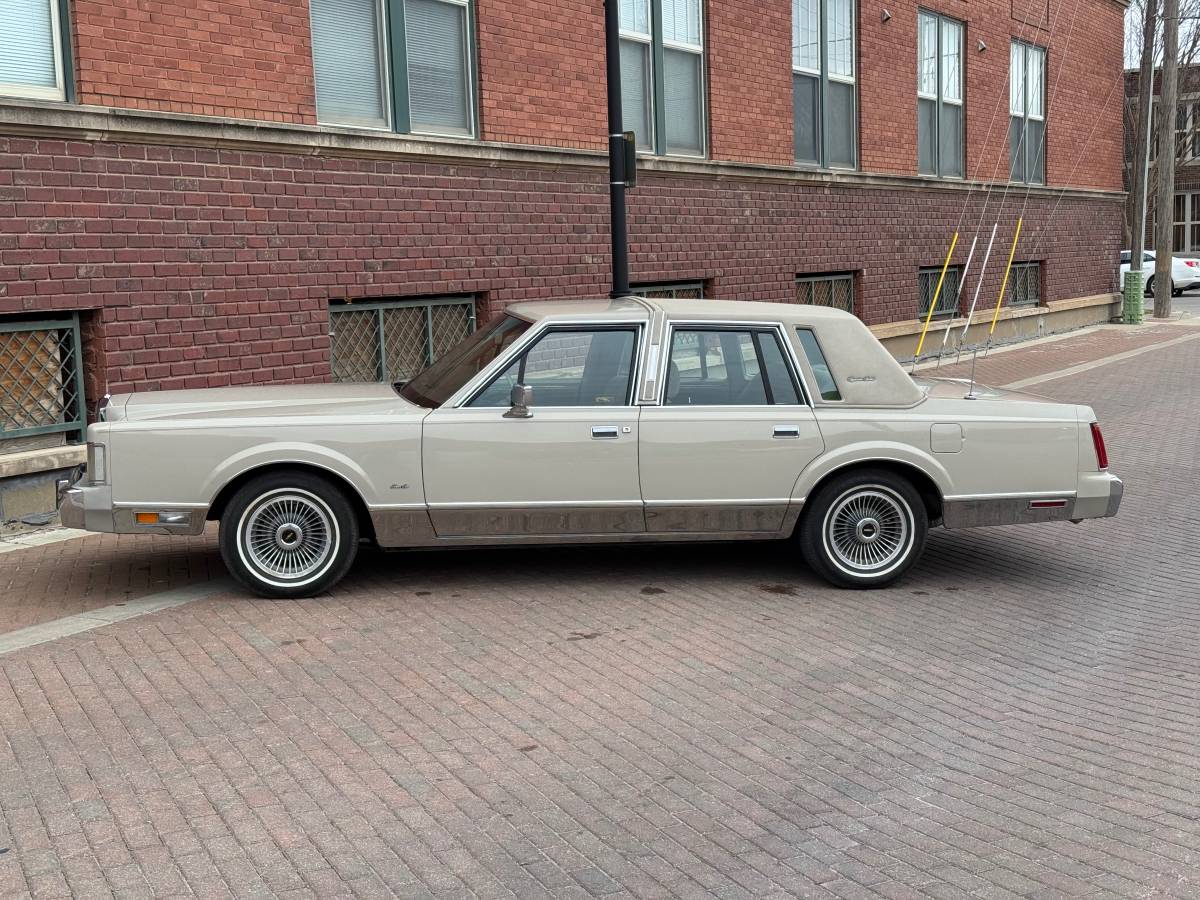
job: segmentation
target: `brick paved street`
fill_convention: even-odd
[[[1200,560],[1195,553],[1200,447],[1200,342],[1190,341],[1037,386],[1037,392],[1096,406],[1115,468],[1128,485],[1120,518],[1098,522],[932,534],[925,561],[892,590],[837,592],[810,576],[787,545],[369,554],[330,597],[276,603],[228,593],[0,657],[0,896],[118,896],[761,897],[1200,896]],[[188,542],[91,538],[0,554],[1,628],[37,621],[39,596],[68,609],[82,590],[86,609],[211,577],[220,570],[208,536]],[[1032,349],[994,355],[986,364],[1039,375]],[[1069,343],[1059,349],[1059,367],[1075,365]]]

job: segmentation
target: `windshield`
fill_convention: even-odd
[[[438,408],[465,384],[499,356],[502,352],[531,327],[531,323],[506,314],[472,335],[445,353],[412,380],[398,387],[401,396],[413,403],[430,408]]]

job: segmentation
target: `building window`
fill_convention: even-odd
[[[949,266],[946,270],[940,293],[937,297],[937,303],[933,316],[938,318],[957,315],[958,309],[958,299],[961,274],[961,266]],[[918,276],[918,318],[923,319],[928,315],[931,303],[933,302],[942,270],[941,266],[920,269]]]
[[[657,154],[699,156],[705,155],[704,64],[701,0],[619,0],[622,113],[624,128],[635,132],[638,150]]]
[[[81,440],[86,423],[80,333],[78,316],[27,321],[0,319],[0,452],[61,444],[64,438]]]
[[[1180,100],[1177,110],[1175,141],[1177,160],[1187,162],[1192,161],[1200,157],[1200,101],[1189,98]],[[1155,103],[1159,102],[1156,96]]]
[[[796,303],[832,307],[850,313],[854,313],[854,273],[836,273],[819,275],[801,275],[796,278]]]
[[[1174,197],[1173,238],[1173,252],[1188,253],[1200,252],[1200,193],[1177,193]]]
[[[63,101],[67,96],[67,66],[69,62],[69,41],[65,40],[65,4],[60,6],[59,0],[5,0],[0,6],[0,96]]]
[[[646,283],[633,285],[632,289],[637,295],[649,298],[670,299],[704,299],[704,283],[700,281],[694,282],[680,282]]]
[[[1012,41],[1011,48],[1010,92],[1010,179],[1015,182],[1044,184],[1045,94],[1045,49],[1019,41]]]
[[[961,178],[963,174],[963,137],[964,103],[962,53],[964,28],[961,22],[923,10],[918,12],[918,164],[920,174]]]
[[[1024,262],[1014,263],[1010,273],[1008,291],[1009,305],[1018,306],[1038,305],[1041,301],[1041,262]]]
[[[336,303],[330,305],[330,347],[332,380],[336,382],[397,382],[411,379],[441,355],[475,330],[476,321],[474,297],[459,297]]]
[[[794,155],[797,162],[827,167],[852,168],[856,167],[856,117],[854,0],[792,0],[793,24],[793,69]]]
[[[324,124],[395,130],[402,133],[472,136],[474,132],[474,63],[471,0],[310,0],[318,120]]]

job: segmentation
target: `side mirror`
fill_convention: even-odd
[[[532,387],[524,384],[515,384],[512,389],[510,395],[511,409],[502,415],[506,418],[530,418],[534,415],[529,408],[533,402],[533,392]]]

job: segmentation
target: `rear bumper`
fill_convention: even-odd
[[[1123,481],[1105,471],[1082,475],[1076,494],[1023,496],[962,497],[947,499],[943,505],[943,524],[947,529],[1060,521],[1080,521],[1084,519],[1110,517],[1117,515],[1123,496]]]

